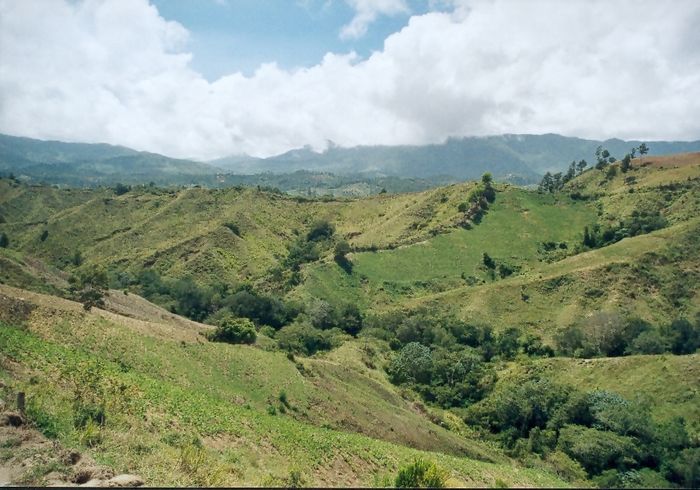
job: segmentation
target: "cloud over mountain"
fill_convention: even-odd
[[[387,38],[382,50],[363,60],[354,54],[328,53],[317,65],[290,71],[265,63],[250,77],[235,72],[210,83],[190,67],[186,28],[166,20],[145,0],[30,0],[24,1],[0,0],[0,132],[41,138],[114,143],[181,157],[211,158],[241,152],[263,156],[306,145],[322,148],[329,139],[341,145],[426,143],[442,141],[446,136],[554,132],[592,138],[695,139],[700,135],[700,47],[700,3],[693,0],[655,1],[554,1],[520,2],[503,0],[454,2],[452,10],[413,16],[405,28]]]

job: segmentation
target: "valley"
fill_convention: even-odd
[[[78,188],[31,184],[16,178],[0,178],[0,395],[8,411],[17,391],[27,393],[26,424],[66,448],[78,450],[116,473],[138,474],[148,486],[395,486],[400,472],[426,462],[444,486],[514,487],[618,486],[696,486],[700,447],[700,218],[700,153],[637,156],[625,171],[618,162],[584,170],[553,192],[523,188],[485,174],[479,179],[400,193],[379,193],[364,197],[306,197],[260,187],[193,188],[132,183],[131,187]],[[38,462],[17,476],[15,483],[41,485],[52,472],[76,479],[73,465],[35,457]],[[17,435],[0,440],[0,462],[16,461]]]

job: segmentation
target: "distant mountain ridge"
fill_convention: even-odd
[[[476,179],[486,172],[491,172],[497,180],[523,185],[537,183],[545,172],[563,171],[572,160],[586,159],[591,164],[597,145],[603,145],[618,159],[642,142],[616,139],[597,141],[551,134],[450,138],[443,143],[426,145],[372,146],[342,147],[332,144],[323,152],[316,152],[308,147],[293,150],[268,158],[258,158],[245,155],[232,156],[203,163],[105,144],[69,143],[57,141],[46,141],[0,134],[0,173],[14,173],[27,181],[80,186],[108,185],[118,182],[133,184],[153,182],[160,185],[200,185],[222,187],[255,181],[258,185],[273,184],[279,179],[270,179],[269,174],[291,174],[300,171],[322,174],[331,173],[358,182],[372,179],[395,178],[424,180],[416,189],[435,183]],[[686,142],[646,141],[652,155],[700,151],[700,140]],[[242,175],[256,174],[254,179],[240,179]],[[298,174],[293,180],[300,181]],[[312,186],[306,182],[304,188]]]
[[[597,146],[602,145],[619,159],[633,147],[639,146],[642,141],[614,139],[601,141],[562,136],[557,134],[529,135],[508,134],[499,136],[450,138],[443,143],[418,146],[405,145],[397,146],[362,146],[347,148],[332,145],[321,153],[315,152],[309,148],[295,149],[279,155],[263,159],[241,156],[228,157],[208,162],[233,173],[288,172],[299,170],[321,170],[341,174],[366,172],[378,174],[420,178],[428,178],[436,176],[450,176],[460,180],[477,178],[488,170],[499,180],[508,180],[523,183],[531,183],[537,180],[546,172],[563,171],[572,160],[586,159],[590,164]],[[646,141],[652,155],[700,151],[700,140],[687,142]]]
[[[220,170],[207,164],[184,159],[176,159],[153,153],[137,151],[126,147],[103,144],[71,143],[56,141],[46,141],[0,134],[0,171],[9,172],[28,177],[32,180],[48,183],[76,185],[92,185],[122,181],[130,183],[146,183],[153,181],[158,184],[195,183],[198,177],[220,173]]]

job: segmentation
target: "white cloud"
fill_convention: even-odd
[[[390,16],[410,12],[405,0],[346,0],[346,3],[350,5],[355,11],[355,15],[349,24],[342,27],[340,34],[340,39],[356,39],[365,35],[369,25],[375,21],[379,15],[385,15]]]
[[[112,143],[182,157],[210,158],[243,152],[264,157],[308,144],[321,149],[329,139],[341,145],[426,143],[442,141],[446,136],[551,132],[595,138],[700,139],[700,52],[697,27],[700,23],[700,4],[694,0],[657,1],[481,1],[455,2],[455,10],[412,17],[405,28],[386,39],[384,49],[363,60],[352,54],[327,54],[319,64],[292,72],[271,64],[262,65],[250,78],[237,72],[210,83],[190,68],[190,55],[184,51],[188,32],[179,24],[165,21],[145,0],[87,0],[82,2],[53,0],[0,0],[0,132],[39,138]]]

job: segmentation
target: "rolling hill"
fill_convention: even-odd
[[[505,183],[494,183],[495,199],[480,199],[480,215],[472,205],[487,181],[460,183],[416,192],[363,198],[307,199],[258,188],[182,189],[139,186],[118,195],[111,189],[62,189],[0,178],[0,233],[8,239],[0,252],[0,388],[5,401],[24,390],[32,424],[58,443],[79,450],[115,471],[139,474],[150,485],[300,485],[391,486],[398,471],[422,458],[438,465],[448,486],[608,486],[629,480],[638,486],[679,485],[692,481],[698,436],[698,354],[684,350],[700,327],[700,153],[636,158],[626,173],[616,164],[583,172],[556,192],[537,192]],[[657,343],[637,344],[638,336],[625,340],[628,351],[608,355],[577,350],[565,351],[564,334],[598,341],[612,329],[627,336],[633,325]],[[234,345],[206,340],[227,311],[256,321],[257,338],[253,345]],[[103,306],[86,311],[76,300],[81,276],[104,267],[112,287]],[[51,471],[73,476],[77,470],[68,463],[47,463],[24,473],[25,483],[40,484]],[[420,372],[400,377],[422,355],[431,359],[431,379]],[[0,441],[0,463],[13,460],[18,435]],[[257,300],[283,317],[263,320],[253,310]],[[612,448],[610,459],[599,463],[588,447]],[[344,306],[353,305],[364,322],[357,331],[348,328],[354,314]],[[86,415],[88,422],[75,417],[97,405],[104,415]],[[525,390],[521,401],[507,398],[515,389]],[[620,421],[604,411],[610,408],[628,418]],[[584,399],[588,412],[574,412]]]

